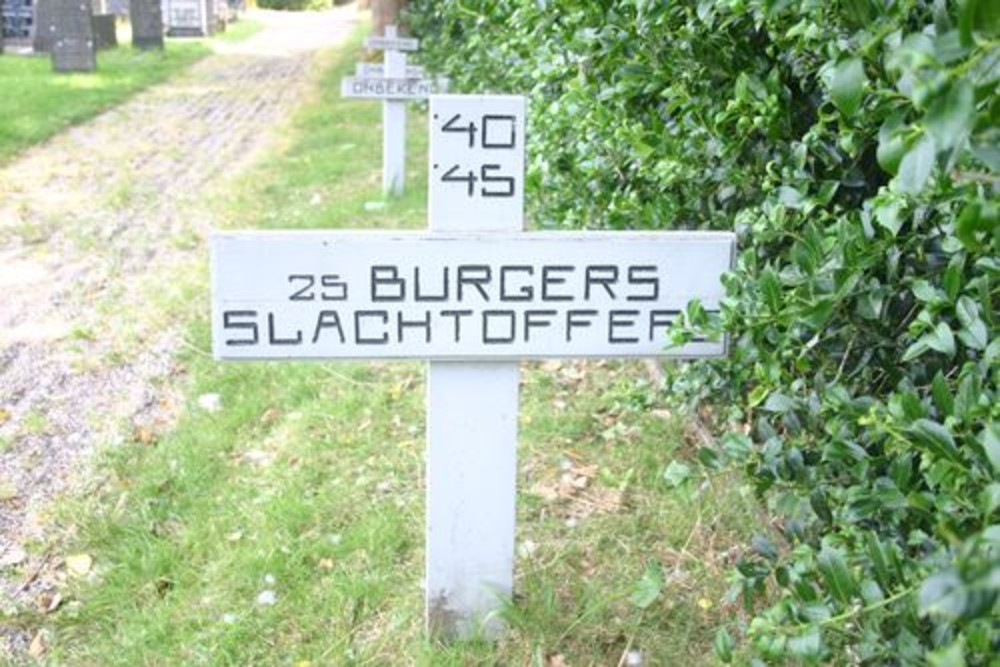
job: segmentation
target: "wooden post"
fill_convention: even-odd
[[[504,627],[496,612],[512,594],[516,508],[516,463],[519,387],[519,363],[478,361],[474,362],[429,362],[427,371],[426,544],[426,621],[429,634],[444,639],[467,637],[479,631],[487,637],[496,637]],[[523,230],[523,139],[524,97],[432,96],[430,104],[431,144],[429,171],[429,227],[432,232],[518,232]],[[502,171],[514,181],[512,196],[485,200],[477,195],[466,200],[463,186],[440,180],[453,163],[472,170],[488,153],[481,148],[487,132],[482,115],[496,113],[498,98],[501,111],[511,105],[521,129],[516,138],[514,168]],[[462,114],[453,125],[468,125],[469,143],[464,133],[451,133],[446,147],[435,135],[457,112]]]
[[[395,195],[402,194],[405,185],[406,125],[406,101],[399,99],[392,100],[388,99],[383,101],[383,192],[387,195]],[[405,78],[406,74],[407,55],[402,51],[389,49],[384,51],[384,69],[386,78]],[[397,38],[397,29],[395,25],[385,27],[384,37]]]

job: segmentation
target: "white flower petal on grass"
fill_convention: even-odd
[[[261,606],[273,606],[277,601],[277,595],[275,591],[271,590],[264,590],[256,597],[256,603]]]
[[[207,393],[199,396],[197,400],[199,407],[204,410],[211,413],[218,412],[221,408],[221,396],[216,393]]]

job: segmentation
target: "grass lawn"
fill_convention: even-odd
[[[57,74],[52,72],[49,55],[28,56],[0,55],[0,141],[0,164],[9,160],[18,152],[31,145],[44,140],[68,126],[84,121],[146,88],[162,81],[212,52],[209,40],[167,40],[166,50],[144,52],[125,46],[98,52],[98,69],[93,73]],[[226,41],[237,41],[248,37],[261,29],[261,24],[251,20],[244,20],[234,24],[217,38]]]
[[[92,493],[61,508],[67,538],[57,549],[94,558],[86,576],[72,577],[62,609],[47,616],[24,610],[21,622],[51,631],[51,663],[71,665],[618,665],[629,651],[641,651],[643,665],[712,665],[711,645],[717,623],[736,620],[738,607],[724,600],[727,552],[746,541],[758,523],[753,502],[731,476],[700,474],[681,419],[661,407],[640,363],[535,363],[523,365],[516,594],[503,613],[510,630],[499,643],[469,641],[446,646],[431,644],[423,636],[423,366],[418,363],[215,363],[210,357],[205,266],[177,277],[177,299],[163,307],[191,321],[188,344],[179,361],[188,380],[178,422],[160,433],[138,432],[133,440],[105,451]],[[282,144],[221,207],[233,227],[423,227],[426,223],[426,116],[411,109],[407,196],[382,203],[380,191],[380,103],[338,99],[338,82],[359,57],[357,37],[348,49],[330,55],[319,93],[296,117]],[[689,462],[689,467],[675,465],[668,480],[663,473],[671,461]],[[218,394],[218,410],[206,396]]]

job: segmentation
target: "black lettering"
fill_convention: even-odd
[[[379,318],[383,325],[388,325],[389,317],[387,311],[381,310],[359,310],[354,312],[354,324],[355,342],[360,345],[363,344],[370,344],[383,345],[388,343],[389,339],[388,333],[384,329],[381,338],[370,338],[362,336],[361,327],[362,318]]]
[[[339,275],[323,275],[321,278],[321,285],[324,289],[321,295],[321,299],[325,301],[341,301],[347,299],[347,284],[340,279]],[[326,292],[327,288],[334,290],[333,292]]]
[[[557,311],[553,310],[526,310],[524,313],[524,338],[525,342],[530,342],[530,332],[532,327],[539,328],[544,328],[551,327],[551,319],[541,320],[534,320],[535,316],[551,318],[556,316]]]
[[[603,287],[611,299],[616,299],[616,296],[610,285],[617,283],[619,271],[617,266],[613,265],[593,265],[586,267],[585,275],[585,299],[589,301],[591,297],[591,290],[595,285],[599,285]]]
[[[516,333],[516,316],[514,311],[498,310],[486,310],[482,312],[482,319],[483,341],[486,344],[506,344],[514,342]],[[491,337],[489,325],[490,318],[495,316],[498,317],[507,317],[509,320],[509,330],[507,336]]]
[[[530,301],[533,297],[534,292],[531,286],[523,284],[518,287],[515,293],[508,294],[507,289],[507,284],[508,274],[516,272],[523,272],[530,276],[534,274],[534,267],[527,265],[512,265],[500,267],[500,301]]]
[[[586,328],[591,326],[591,321],[584,319],[577,319],[577,316],[592,318],[598,316],[598,311],[590,309],[575,309],[566,311],[566,342],[571,342],[572,338],[572,329],[575,327]]]
[[[566,284],[566,278],[550,275],[559,272],[572,272],[576,267],[564,265],[547,265],[542,267],[542,282],[541,297],[543,301],[572,301],[573,297],[569,295],[549,295],[549,287],[553,285]]]
[[[613,344],[634,343],[640,342],[638,337],[618,337],[615,332],[616,327],[630,327],[635,325],[635,319],[639,314],[639,310],[611,310],[609,313],[609,336],[608,341]],[[619,317],[634,318],[630,320],[623,320]]]
[[[464,301],[464,294],[463,290],[464,286],[471,285],[476,288],[485,302],[489,301],[488,295],[483,286],[489,283],[491,279],[491,268],[487,265],[462,265],[457,268],[457,297],[460,302]],[[480,276],[470,275],[476,273]]]
[[[273,313],[268,313],[268,325],[269,343],[272,345],[300,345],[302,342],[302,331],[298,330],[293,338],[280,338],[276,336],[275,318]]]
[[[436,302],[443,301],[447,301],[449,294],[449,268],[444,266],[441,294],[437,295],[428,295],[422,294],[421,287],[421,274],[420,267],[414,267],[414,298],[416,302],[427,301]]]
[[[253,310],[245,310],[243,311],[224,311],[223,316],[223,330],[247,330],[251,333],[249,338],[235,339],[225,339],[225,346],[235,346],[256,345],[259,341],[258,327],[256,321],[257,311]],[[235,321],[237,318],[251,318],[251,321]]]
[[[331,310],[322,310],[319,314],[311,343],[318,343],[322,329],[335,328],[342,344],[346,342],[345,334],[344,334],[338,312]]]
[[[401,312],[397,314],[397,324],[398,342],[402,343],[404,339],[404,330],[408,328],[423,328],[425,332],[425,342],[430,344],[431,338],[431,311],[425,311],[425,318],[421,320],[405,320]]]
[[[398,268],[394,266],[384,265],[375,265],[371,267],[371,298],[372,302],[386,302],[403,301],[405,298],[405,282],[398,276]],[[388,286],[395,287],[397,291],[395,294],[382,294],[380,290],[380,286]]]
[[[666,328],[672,325],[680,311],[676,310],[652,310],[649,314],[649,340],[654,342],[656,332],[659,331],[665,335]]]
[[[630,266],[628,270],[628,282],[632,285],[647,285],[651,286],[651,293],[644,295],[631,295],[627,297],[627,301],[656,301],[659,296],[659,279],[656,273],[658,268],[654,265],[643,265],[639,266]],[[644,277],[640,274],[652,272],[652,276]]]
[[[473,311],[471,310],[442,310],[440,312],[441,316],[448,317],[452,317],[454,320],[454,342],[458,343],[460,341],[461,323],[461,318],[464,317],[471,316]]]
[[[315,295],[311,291],[315,281],[314,276],[304,274],[288,275],[289,283],[302,282],[306,283],[302,288],[292,294],[288,299],[292,301],[311,301],[315,299]],[[310,293],[306,294],[307,290]]]

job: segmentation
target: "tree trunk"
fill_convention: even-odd
[[[384,34],[384,27],[387,25],[400,25],[400,18],[401,12],[407,4],[407,0],[371,0],[372,18],[373,28],[372,35],[380,36]]]

